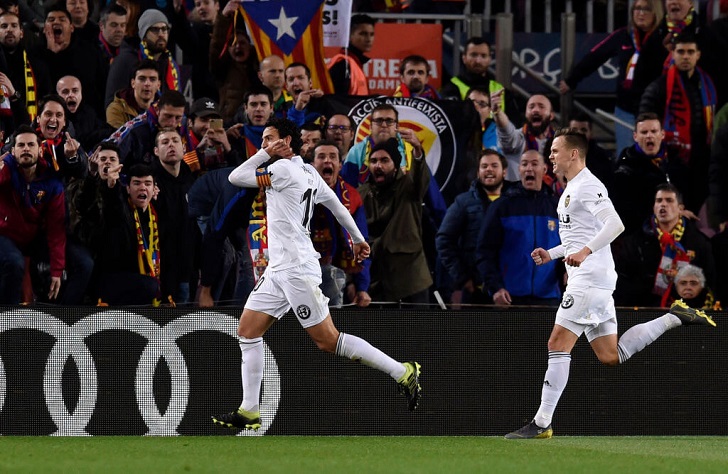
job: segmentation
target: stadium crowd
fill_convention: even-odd
[[[236,187],[227,180],[231,171],[261,148],[263,132],[270,117],[286,118],[301,129],[300,156],[312,163],[351,214],[371,248],[371,258],[358,263],[351,252],[351,237],[326,208],[316,205],[309,216],[310,233],[323,270],[322,290],[332,305],[431,304],[439,297],[456,309],[471,304],[558,304],[565,286],[565,266],[556,262],[536,267],[529,254],[536,247],[550,248],[558,243],[557,201],[567,185],[550,164],[551,141],[560,125],[581,130],[589,140],[587,166],[604,183],[627,230],[612,246],[619,277],[614,301],[620,306],[669,306],[678,297],[699,308],[717,309],[728,299],[728,214],[728,70],[728,17],[707,22],[690,0],[634,0],[628,25],[614,31],[575,64],[559,85],[562,94],[578,89],[579,82],[612,57],[619,66],[615,116],[635,130],[617,125],[615,153],[594,141],[590,116],[563,117],[557,125],[551,96],[533,94],[523,102],[489,73],[493,46],[480,36],[467,39],[462,54],[462,71],[437,90],[430,85],[431,66],[423,56],[412,55],[400,60],[401,82],[390,96],[454,101],[474,120],[471,147],[453,158],[468,165],[456,194],[444,195],[424,159],[428,151],[413,129],[401,126],[398,108],[382,102],[367,117],[369,135],[356,142],[357,124],[347,110],[332,107],[330,97],[312,86],[311,71],[315,66],[271,56],[259,60],[236,1],[207,0],[160,2],[125,0],[95,6],[86,0],[37,1],[0,0],[0,127],[4,153],[0,162],[0,304],[124,305],[243,304],[267,266],[265,198],[258,189]],[[349,47],[327,64],[336,96],[368,96],[370,91],[363,67],[375,40],[373,19],[364,13],[352,16]],[[183,94],[181,66],[190,70],[191,102]],[[184,54],[180,64],[173,52],[176,45]]]

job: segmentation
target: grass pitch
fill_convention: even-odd
[[[492,437],[280,437],[103,437],[81,438],[33,437],[0,437],[0,472],[20,473],[62,472],[125,473],[243,472],[264,473],[431,473],[474,472],[513,473],[546,472],[571,473],[728,473],[728,437],[558,437],[548,440],[508,440]]]

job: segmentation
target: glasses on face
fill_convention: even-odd
[[[349,131],[352,129],[350,126],[342,125],[329,125],[328,124],[327,129],[333,132],[338,131],[344,132]]]
[[[491,105],[489,102],[483,101],[472,100],[473,103],[477,106],[483,108],[492,106]]]
[[[170,28],[167,26],[152,26],[148,28],[148,31],[154,33],[152,34],[168,33]]]
[[[372,119],[372,123],[373,123],[381,127],[389,127],[394,125],[398,122],[397,121],[396,119],[388,118],[375,118],[377,119]]]
[[[637,6],[633,7],[633,12],[640,13],[650,13],[653,11],[651,7],[647,6]]]

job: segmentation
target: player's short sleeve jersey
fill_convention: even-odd
[[[579,251],[591,241],[604,225],[595,215],[604,208],[614,208],[609,196],[605,187],[586,167],[579,174],[569,181],[559,201],[557,209],[559,220],[559,234],[567,255],[573,254]],[[579,267],[567,266],[568,280],[568,286],[593,287],[615,290],[617,276],[610,247],[607,245],[587,257]]]
[[[296,156],[290,159],[281,159],[257,171],[258,183],[265,187],[266,195],[267,231],[270,260],[268,265],[271,270],[279,270],[298,265],[313,258],[318,259],[319,255],[314,248],[309,235],[309,226],[315,204],[337,197],[312,166],[304,163],[302,159]]]

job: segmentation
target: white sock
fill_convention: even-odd
[[[336,354],[350,359],[386,373],[396,380],[398,380],[405,374],[406,370],[403,364],[395,360],[359,337],[341,332],[337,343]]]
[[[654,341],[668,330],[680,326],[682,321],[676,316],[669,313],[650,321],[634,326],[629,329],[620,337],[617,345],[620,364],[623,363],[635,354],[643,349]]]
[[[239,345],[242,353],[241,362],[241,367],[243,391],[243,400],[240,408],[247,411],[254,412],[259,411],[259,407],[260,393],[264,367],[264,349],[262,337],[251,339],[239,337]]]
[[[542,390],[541,404],[534,418],[537,425],[542,428],[550,426],[555,409],[568,380],[571,358],[569,353],[557,351],[549,351],[548,367],[544,378],[544,382]]]

